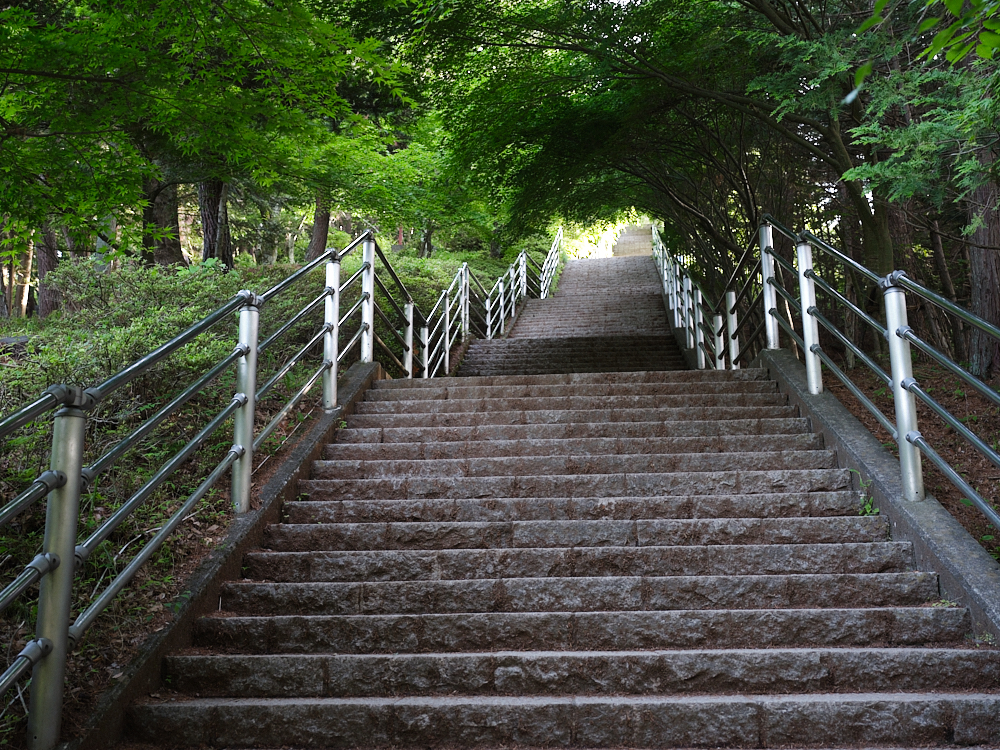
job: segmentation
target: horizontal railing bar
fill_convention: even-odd
[[[780,255],[772,248],[766,248],[765,250],[778,264],[780,266],[787,270],[797,278],[798,272],[794,265]]]
[[[375,241],[375,252],[381,260],[385,268],[408,304],[413,302],[412,297],[386,257],[380,246]]]
[[[398,316],[400,321],[405,324],[406,320],[406,316],[402,309],[391,296],[388,290],[376,273],[375,275],[373,275],[374,280],[381,290],[385,298],[391,305]]]
[[[759,314],[754,311],[762,296],[762,292],[759,292],[755,299],[750,303],[748,312],[739,322],[732,335],[733,338],[737,337],[744,327]]]
[[[917,446],[932,463],[978,508],[995,528],[1000,529],[1000,515],[979,494],[973,487],[950,466],[929,444],[920,432],[910,432],[905,436],[907,441]]]
[[[439,296],[437,301],[431,310],[426,320],[429,322],[434,316],[437,312],[438,308],[447,295],[447,291],[442,291]]]
[[[273,342],[279,338],[303,318],[322,304],[332,291],[330,288],[326,290],[290,319],[262,343],[258,347],[258,353],[265,351]]]
[[[883,370],[875,361],[842,333],[836,326],[814,307],[810,307],[808,312],[819,321],[820,324],[846,347],[862,360],[863,363],[871,370],[887,385],[891,385],[892,381],[890,375]]]
[[[799,347],[801,350],[805,351],[804,342],[790,325],[779,313],[776,308],[772,308],[769,313],[776,319],[778,323],[791,337]]]
[[[59,558],[50,553],[36,555],[18,577],[0,592],[0,612],[4,611],[9,605],[23,594],[30,587],[50,572],[58,567],[60,563]]]
[[[374,236],[370,229],[350,243],[340,254],[333,248],[327,249],[318,257],[273,287],[262,295],[263,302],[268,301],[317,267],[334,258],[340,260],[349,254],[367,239]]]
[[[372,264],[365,262],[350,278],[340,286],[340,292],[342,293],[348,289],[351,285],[360,279],[364,272],[370,268]]]
[[[167,538],[187,516],[193,508],[216,483],[238,458],[245,454],[245,450],[239,446],[232,446],[223,459],[170,519],[143,548],[139,553],[89,607],[80,615],[69,630],[70,639],[74,644],[78,642],[96,618],[132,579],[138,571],[153,555]]]
[[[486,288],[484,286],[472,270],[470,267],[469,272],[470,279],[472,279],[486,297],[490,296],[491,292],[487,292]]]
[[[65,485],[66,481],[65,473],[48,470],[35,479],[31,485],[0,510],[0,527],[2,527],[29,507],[43,498],[50,492]]]
[[[848,256],[806,230],[802,232],[801,237],[814,246],[825,252],[869,279],[877,282],[880,277],[876,274]]]
[[[12,687],[42,659],[52,651],[52,642],[44,638],[30,641],[22,650],[8,669],[0,677],[0,695],[4,695]]]
[[[894,439],[899,440],[895,426],[861,390],[847,376],[818,345],[814,345],[811,349],[838,378],[859,401],[877,420],[882,426]]]
[[[338,327],[343,326],[346,321],[359,310],[362,305],[369,297],[368,292],[365,292],[355,303],[343,316],[338,323]]]
[[[728,311],[731,314],[736,312],[738,306],[747,295],[753,286],[754,278],[753,274],[759,270],[760,261],[758,259],[755,269],[751,274],[747,282],[742,289],[737,295],[732,306]],[[720,305],[725,303],[720,300]]]
[[[393,324],[377,304],[373,304],[373,308],[379,317],[385,324],[387,328],[397,340],[403,348],[404,351],[408,351],[409,347],[407,346],[404,338],[394,329]]]
[[[253,449],[256,452],[264,442],[277,427],[280,423],[298,404],[311,388],[324,373],[334,365],[330,362],[324,362],[321,366],[307,381],[284,407],[276,414],[265,428],[260,433],[253,443]]]
[[[942,296],[913,281],[906,276],[904,272],[898,271],[891,275],[895,283],[934,303],[948,312],[956,315],[969,324],[1000,340],[1000,329],[982,318],[964,309]]]
[[[116,389],[126,384],[145,372],[171,353],[218,323],[234,311],[255,301],[255,297],[251,292],[241,291],[232,300],[167,342],[94,388],[86,390],[96,399],[100,400]]]
[[[363,332],[368,329],[368,324],[364,322],[349,342],[338,355],[337,363],[339,364],[345,357],[348,353],[360,340]]]
[[[751,240],[736,267],[728,280],[724,286],[724,290],[730,290],[733,286],[737,278],[743,269],[743,267],[749,258],[757,256],[751,254],[755,249],[757,244],[755,240]],[[757,261],[759,264],[759,257]]]
[[[717,358],[714,350],[710,350],[706,344],[706,342],[700,341],[698,343],[699,347],[703,350],[710,360],[714,363]]]
[[[932,397],[915,381],[903,382],[905,388],[916,395],[935,413],[993,464],[1000,468],[1000,456],[981,439]]]
[[[88,485],[100,474],[112,466],[125,452],[138,443],[150,433],[164,420],[174,412],[189,401],[230,366],[250,351],[246,345],[238,345],[233,352],[176,397],[156,414],[82,472]]]
[[[12,413],[0,422],[0,439],[63,403],[62,397],[51,391],[55,389],[49,389],[33,402]]]
[[[234,395],[229,404],[217,415],[190,441],[153,475],[149,481],[109,517],[107,521],[100,527],[81,545],[77,546],[76,551],[78,562],[82,564],[97,547],[111,536],[115,529],[165,481],[182,464],[239,408],[246,404],[248,398],[246,394],[239,393]]]
[[[393,363],[403,372],[407,372],[405,367],[403,364],[376,333],[373,337],[375,341],[375,343],[381,347]]]
[[[786,300],[795,311],[801,315],[801,304],[783,287],[773,277],[768,279],[768,283]]]
[[[738,353],[735,359],[739,361],[743,356],[755,343],[764,330],[765,326],[765,321],[762,320],[755,331],[750,335],[742,348]]]
[[[916,335],[911,328],[908,327],[902,331],[902,337],[909,341],[940,364],[974,388],[982,395],[1000,406],[1000,395],[987,385],[963,368],[949,359],[935,348]]]
[[[260,402],[279,380],[288,373],[311,348],[321,341],[327,332],[333,329],[333,325],[327,324],[320,327],[320,330],[273,375],[255,394],[256,401]]]
[[[813,269],[807,269],[804,274],[807,278],[811,278],[822,290],[839,301],[843,305],[847,307],[882,335],[886,335],[886,329],[874,318],[850,301],[847,297],[843,295],[815,273]]]

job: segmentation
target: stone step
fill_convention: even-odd
[[[385,524],[272,524],[266,530],[263,544],[267,548],[284,551],[329,550],[488,549],[511,548],[669,546],[696,545],[820,544],[881,541],[887,538],[888,524],[884,517],[845,516],[817,518],[721,519],[659,519],[628,521],[518,521],[497,523],[481,522],[440,523],[434,522],[409,522]]]
[[[735,419],[722,421],[692,420],[669,422],[660,421],[523,424],[514,424],[420,427],[356,427],[337,430],[337,443],[390,443],[495,441],[512,440],[574,440],[592,438],[666,438],[720,436],[739,436],[743,439],[759,440],[759,436],[784,435],[808,433],[808,420],[798,417],[787,418]]]
[[[804,493],[764,493],[756,495],[731,495],[688,497],[552,498],[536,499],[514,498],[410,499],[358,501],[350,500],[309,500],[285,502],[284,511],[288,523],[385,523],[406,521],[437,522],[597,520],[629,520],[663,518],[751,518],[856,515],[859,507],[858,493],[851,491]]]
[[[748,453],[694,453],[518,456],[501,456],[422,460],[391,459],[387,460],[319,460],[314,462],[312,476],[315,480],[334,479],[369,479],[417,477],[503,477],[525,475],[604,475],[627,471],[631,473],[693,473],[723,471],[799,470],[832,468],[836,466],[836,452],[827,450],[809,450]]]
[[[459,376],[501,375],[513,373],[546,374],[582,372],[588,373],[617,372],[628,370],[644,371],[655,368],[667,370],[672,369],[686,369],[686,363],[679,360],[652,360],[645,358],[639,361],[624,361],[620,359],[611,359],[604,361],[548,361],[534,360],[529,364],[521,364],[504,360],[499,362],[478,364],[471,362],[467,365],[463,362],[458,371]]]
[[[411,388],[381,388],[371,389],[365,393],[365,401],[386,401],[428,399],[479,399],[499,397],[510,398],[532,398],[555,397],[679,395],[695,394],[776,393],[776,385],[773,381],[761,380],[735,381],[638,383],[618,383],[518,385],[500,385],[463,387],[457,384],[441,387]],[[436,384],[439,379],[430,381]]]
[[[432,461],[461,458],[519,456],[593,456],[675,454],[726,454],[774,451],[777,447],[786,452],[819,451],[823,446],[822,436],[814,433],[757,435],[752,438],[741,436],[714,436],[678,438],[589,438],[534,440],[530,439],[516,440],[380,443],[351,442],[329,444],[323,448],[322,460],[415,460]]]
[[[436,399],[381,401],[361,401],[355,405],[355,414],[378,415],[445,413],[459,413],[489,411],[514,412],[525,411],[651,409],[682,409],[696,412],[702,408],[719,407],[727,408],[785,406],[787,402],[787,395],[774,393],[730,394],[707,394],[624,396],[575,396],[524,398]]]
[[[193,646],[233,653],[259,654],[298,653],[391,654],[396,653],[473,652],[513,650],[590,651],[711,648],[773,648],[797,646],[822,647],[955,645],[963,640],[971,624],[968,611],[962,608],[898,607],[880,608],[728,610],[675,610],[648,612],[463,613],[459,614],[310,616],[286,615],[263,617],[218,615],[197,620]]]
[[[519,375],[421,379],[399,379],[375,381],[371,386],[376,390],[421,388],[499,386],[544,385],[676,383],[728,382],[769,380],[767,370],[759,368],[747,368],[742,370],[664,371],[606,373],[572,373],[541,375]]]
[[[891,574],[820,574],[753,576],[741,575],[713,576],[531,578],[404,582],[320,583],[229,582],[222,587],[220,610],[237,614],[272,615],[293,612],[300,615],[368,615],[436,613],[646,611],[712,609],[856,608],[919,605],[939,599],[937,576],[931,573],[912,572]]]
[[[179,655],[166,658],[165,669],[172,690],[206,697],[237,695],[248,697],[324,697],[434,695],[633,695],[758,694],[981,691],[995,693],[1000,682],[1000,651],[927,648],[868,649],[864,648],[735,649],[695,649],[684,651],[506,651],[487,653],[366,654],[350,655],[313,654],[277,655]]]
[[[654,473],[570,474],[554,476],[418,477],[371,479],[324,479],[299,481],[300,490],[314,499],[384,499],[516,497],[633,497],[711,494],[750,494],[780,492],[810,492],[848,489],[852,480],[847,469],[813,469],[809,470],[740,471],[709,471],[694,473]]]
[[[436,414],[432,413],[353,414],[347,417],[348,426],[354,428],[373,427],[472,426],[495,424],[508,425],[615,422],[681,421],[715,421],[794,418],[798,416],[797,406],[737,406],[733,407],[656,408],[575,410],[571,409],[474,412]]]
[[[727,576],[735,571],[749,575],[834,574],[852,573],[861,574],[905,572],[914,565],[911,543],[882,541],[871,543],[740,545],[649,547],[585,547],[581,548],[363,551],[310,551],[296,552],[256,551],[245,556],[245,575],[257,580],[313,582],[357,582],[611,576]]]

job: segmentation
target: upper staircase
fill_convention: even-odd
[[[573,747],[910,747],[1000,744],[1000,652],[968,646],[969,612],[941,601],[936,574],[916,569],[911,544],[891,540],[884,518],[861,515],[848,473],[762,370],[688,371],[671,341],[650,258],[628,258],[569,263],[554,299],[530,302],[506,341],[472,345],[456,379],[378,381],[301,485],[301,499],[285,505],[285,521],[269,528],[264,547],[246,556],[243,579],[226,583],[219,612],[198,622],[192,649],[169,656],[164,666],[166,688],[132,707],[129,734],[134,741],[192,747],[552,746]]]

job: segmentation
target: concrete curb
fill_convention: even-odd
[[[924,502],[908,502],[903,499],[898,462],[834,395],[828,392],[813,396],[808,392],[804,366],[786,349],[763,351],[751,366],[766,368],[780,389],[811,423],[812,429],[823,434],[826,447],[837,451],[841,467],[855,470],[871,485],[867,488],[874,498],[881,514],[889,518],[892,539],[909,541],[913,544],[918,568],[939,573],[942,596],[969,609],[976,634],[989,633],[1000,639],[1000,566],[937,500],[928,495]]]
[[[355,363],[345,374],[338,385],[340,406],[318,418],[302,439],[293,447],[278,470],[262,489],[260,507],[233,521],[224,543],[201,563],[189,580],[189,589],[180,597],[180,608],[173,620],[162,630],[149,637],[126,669],[123,679],[104,695],[88,722],[81,737],[59,746],[61,750],[99,750],[110,747],[122,740],[128,704],[137,697],[153,690],[160,685],[162,661],[166,654],[189,647],[192,641],[192,630],[196,620],[217,608],[223,581],[240,578],[244,554],[261,544],[266,526],[278,522],[283,503],[297,498],[299,480],[306,477],[313,461],[320,457],[325,444],[330,442],[343,416],[353,413],[354,407],[375,380],[385,379],[379,363]]]

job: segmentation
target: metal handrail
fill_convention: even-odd
[[[0,511],[0,526],[46,496],[59,507],[78,509],[80,496],[100,473],[107,470],[230,367],[236,368],[236,391],[227,404],[84,541],[77,543],[76,524],[51,535],[46,528],[46,548],[0,594],[0,610],[39,582],[56,593],[45,601],[70,601],[75,570],[103,543],[231,418],[234,422],[232,447],[168,521],[70,626],[66,615],[40,605],[35,639],[27,645],[0,678],[0,691],[9,688],[34,668],[33,683],[49,697],[29,714],[29,732],[38,738],[37,747],[49,750],[58,739],[61,693],[62,668],[69,650],[226,471],[233,471],[231,495],[238,513],[249,511],[251,461],[255,452],[322,379],[324,410],[337,407],[337,366],[356,351],[362,362],[372,362],[376,346],[410,378],[419,372],[426,378],[450,369],[449,351],[458,336],[478,335],[492,338],[503,333],[504,319],[516,313],[518,302],[533,291],[546,294],[560,261],[561,227],[545,260],[541,265],[523,251],[489,291],[464,263],[427,317],[418,309],[370,230],[351,242],[341,253],[331,247],[259,296],[246,290],[94,388],[59,385],[48,388],[40,397],[0,420],[0,438],[55,410],[52,469],[43,473]],[[206,371],[89,467],[81,466],[87,410],[239,310],[238,336],[233,352]],[[261,340],[259,329],[259,308],[322,267],[326,270],[321,292]],[[323,345],[323,361],[259,432],[254,429],[255,406],[321,341]],[[321,310],[323,320],[307,341],[258,389],[258,357]],[[340,279],[341,260],[360,247],[362,264],[343,284]],[[402,362],[375,330],[375,320],[382,321],[405,352]],[[361,286],[359,299],[341,316],[341,294],[357,283]],[[405,329],[402,334],[374,297],[378,287]],[[403,301],[375,274],[375,257],[381,259]],[[360,312],[360,324],[345,346],[340,341],[346,322]],[[499,314],[499,329],[492,323]]]

